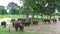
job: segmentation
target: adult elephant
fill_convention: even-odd
[[[48,21],[48,24],[51,24],[50,19],[45,19],[43,20],[44,22],[45,25]]]
[[[23,18],[25,19],[18,18],[18,21],[22,21],[20,22],[25,26],[29,26],[31,23],[31,19],[29,18]]]
[[[11,19],[11,22],[15,21],[15,19]]]
[[[18,27],[20,30],[21,31],[25,30],[24,29],[23,23],[22,25],[20,21],[14,21],[14,26],[16,31],[18,31]]]
[[[4,28],[6,28],[6,21],[2,21],[4,22],[1,22],[1,26]]]
[[[25,21],[25,18],[21,19],[23,18],[18,18],[18,21]]]
[[[25,26],[29,26],[31,23],[31,21],[29,20],[25,20],[24,24]]]

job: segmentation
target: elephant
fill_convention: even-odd
[[[60,18],[58,18],[59,20],[60,22]]]
[[[44,23],[45,25],[48,21],[48,24],[51,24],[50,19],[46,19],[42,20],[46,23]]]
[[[21,23],[25,26],[29,26],[31,24],[31,20],[27,18],[22,19],[20,18],[17,20],[22,22]]]
[[[38,25],[38,21],[34,19],[32,19],[32,23],[35,25]]]
[[[11,19],[11,22],[15,21],[15,19]]]
[[[56,19],[52,19],[53,23],[57,23],[57,20]]]
[[[2,21],[4,22],[1,22],[1,26],[5,28],[6,28],[6,21]]]
[[[14,28],[14,23],[15,19],[11,19],[11,21]]]
[[[16,31],[18,31],[18,27],[20,30],[21,31],[25,30],[24,29],[23,23],[22,25],[20,21],[14,21],[14,26]]]
[[[25,21],[25,19],[19,18],[18,17],[18,21]]]
[[[25,20],[24,24],[25,26],[29,26],[31,23],[31,21],[29,20]]]

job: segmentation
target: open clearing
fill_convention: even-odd
[[[40,25],[32,25],[28,27],[28,26],[25,27],[24,32],[37,32],[38,34],[42,33],[43,34],[60,34],[60,23],[58,19],[56,20],[58,20],[57,23],[58,24],[43,24],[43,22],[41,23],[38,24]],[[15,32],[15,29],[12,27],[10,27],[11,32]],[[9,30],[9,26],[8,25],[6,29],[5,27],[5,30]],[[11,23],[6,24],[9,25]]]

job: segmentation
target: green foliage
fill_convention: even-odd
[[[6,14],[7,14],[7,12],[4,6],[0,6],[0,13],[1,15]]]
[[[14,14],[19,14],[19,9],[20,11],[19,7],[20,8],[16,3],[12,2],[10,2],[7,7],[10,11],[9,12],[9,13]]]
[[[9,14],[5,15],[0,15],[0,18],[26,18],[26,16],[24,15],[10,15],[12,14],[8,15]]]
[[[55,11],[55,6],[56,8],[55,3],[55,1],[53,0],[20,0],[24,2],[24,6],[23,4],[24,9],[23,9],[25,13],[26,11],[26,14],[28,10],[28,15],[30,13],[37,13],[37,14],[41,13],[47,15],[52,15]],[[47,7],[43,7],[47,4],[48,3]]]
[[[57,9],[59,13],[60,11],[60,0],[55,0],[56,9]]]

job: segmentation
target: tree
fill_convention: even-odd
[[[20,6],[19,6],[15,3],[14,2],[10,2],[7,7],[7,9],[11,10],[8,12],[11,14],[19,14]]]
[[[31,9],[29,9],[31,13],[32,12],[32,18],[34,18],[34,15],[36,14],[37,11],[37,16],[39,13],[42,13],[43,7],[44,7],[44,3],[46,3],[46,0],[20,0],[24,2],[23,4],[24,4],[24,6],[28,6],[28,7],[31,7],[33,9],[33,11],[31,11]],[[27,8],[28,9],[28,8]],[[28,12],[29,12],[29,11]],[[28,14],[29,14],[29,13]]]
[[[0,6],[0,14],[2,15],[7,14],[7,12],[4,6]]]
[[[33,9],[34,8],[30,7],[24,5],[24,6],[20,8],[20,13],[27,15],[26,16],[26,18],[28,18],[30,13],[32,13]]]
[[[60,0],[55,0],[55,7],[58,12],[60,12]]]
[[[41,13],[45,15],[49,15],[49,16],[53,14],[55,11],[55,0],[21,0],[24,2],[24,6],[31,7],[32,7],[33,11],[32,12],[32,18],[34,18],[34,16],[36,13],[37,11],[37,16],[40,12]],[[32,9],[26,8],[30,10]],[[48,4],[47,6],[45,5]]]
[[[56,6],[55,1],[56,0],[48,0],[47,3],[48,3],[48,7],[47,11],[50,11],[47,13],[50,17],[51,20],[51,16],[54,12],[55,13]]]

